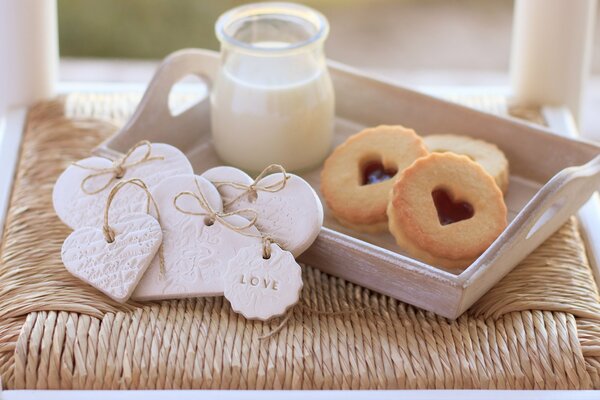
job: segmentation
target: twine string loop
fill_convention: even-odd
[[[164,159],[164,156],[152,156],[152,146],[150,142],[146,140],[142,140],[131,147],[124,156],[113,161],[112,166],[107,168],[99,168],[86,166],[79,163],[72,164],[87,170],[93,171],[82,180],[81,184],[81,188],[84,193],[91,195],[101,192],[110,186],[113,181],[123,178],[128,168],[129,168],[151,161]],[[99,187],[94,189],[88,188],[89,184],[91,180],[103,176],[107,176],[108,178],[104,184]],[[131,159],[135,151],[141,147],[146,147],[145,151],[140,159],[134,160]]]
[[[152,205],[156,212],[157,220],[160,225],[160,212],[157,204],[144,181],[138,178],[135,178],[119,182],[113,187],[109,193],[104,211],[102,231],[107,242],[112,244],[115,240],[115,231],[110,227],[109,220],[109,213],[110,207],[115,197],[120,190],[127,185],[133,185],[143,190],[146,195],[146,213],[150,215],[150,206]],[[165,267],[163,246],[161,242],[158,253],[161,273],[164,273]]]
[[[178,193],[173,200],[173,205],[178,211],[188,215],[205,216],[208,220],[206,221],[207,225],[212,225],[216,220],[226,227],[243,235],[250,237],[261,238],[263,247],[262,256],[265,260],[271,258],[271,243],[279,244],[271,237],[261,233],[257,235],[245,231],[255,225],[258,217],[257,211],[250,209],[243,209],[227,212],[219,212],[213,209],[200,188],[197,180],[194,180],[197,192],[185,191]],[[177,202],[183,197],[190,197],[195,200],[203,211],[197,211],[186,209]],[[249,220],[248,223],[241,225],[235,225],[226,220],[226,216],[239,215]]]
[[[272,239],[268,236],[264,236],[263,239],[262,243],[263,245],[263,259],[270,259],[271,255],[271,247]]]
[[[264,169],[254,180],[252,183],[248,184],[230,181],[216,181],[212,183],[218,188],[225,186],[229,186],[238,189],[242,191],[239,195],[225,202],[224,206],[226,207],[232,204],[244,196],[248,196],[248,200],[252,202],[256,201],[259,191],[269,192],[272,193],[277,192],[285,188],[289,176],[284,167],[278,164],[271,164]],[[282,173],[282,178],[270,184],[266,185],[261,182],[264,178],[273,173]]]
[[[247,209],[242,209],[229,212],[221,212],[214,210],[200,188],[200,187],[196,179],[194,179],[197,191],[198,192],[184,191],[179,193],[174,197],[173,202],[174,207],[180,212],[185,214],[199,216],[204,216],[208,218],[207,224],[210,225],[216,221],[218,221],[229,229],[248,235],[245,230],[255,225],[258,216],[255,210]],[[181,206],[178,202],[183,197],[189,197],[195,200],[203,211],[196,211],[187,209]],[[249,214],[248,223],[239,226],[229,222],[226,217],[237,215],[244,216],[246,219]]]

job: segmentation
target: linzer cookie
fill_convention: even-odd
[[[397,174],[410,165],[418,158],[428,154],[422,140],[413,130],[398,126],[382,126],[366,129],[352,136],[339,146],[334,151],[325,162],[321,177],[321,191],[331,212],[342,224],[358,231],[371,232],[379,232],[387,229],[387,218],[386,211],[389,193]]]
[[[494,144],[466,136],[450,134],[437,134],[424,137],[423,139],[427,148],[431,152],[450,152],[466,156],[478,163],[492,176],[503,193],[507,192],[509,181],[509,164],[503,152]]]
[[[448,153],[433,153],[426,157],[419,159],[401,173],[393,187],[387,212],[389,217],[389,228],[401,248],[409,255],[432,265],[452,269],[464,269],[486,250],[507,225],[507,210],[500,190],[491,176],[477,163],[464,156]]]

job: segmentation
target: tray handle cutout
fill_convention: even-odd
[[[600,188],[600,154],[584,165],[566,168],[553,177],[538,193],[520,213],[529,217],[524,219],[519,239],[524,241],[532,250],[553,233],[590,198],[592,194]]]
[[[566,206],[568,205],[567,198],[564,194],[554,201],[535,221],[532,225],[528,232],[526,236],[526,240],[529,240],[540,229],[544,227],[546,223],[553,219],[556,216],[562,215]],[[531,218],[532,222],[535,218]]]
[[[467,287],[477,282],[476,289],[463,299],[458,309],[457,317],[467,309],[501,278],[507,274],[516,265],[563,225],[592,195],[596,191],[600,189],[600,154],[586,164],[567,168],[561,171],[548,181],[519,213],[510,225],[479,259],[460,275],[463,287]],[[490,273],[492,265],[499,279],[478,279]]]
[[[487,273],[486,265],[493,265],[497,258],[502,258],[502,276],[509,272],[514,266],[535,249],[545,240],[562,226],[592,195],[596,191],[600,189],[600,154],[586,164],[567,168],[561,171],[548,181],[536,194],[519,213],[510,225],[477,261],[461,274],[464,284],[468,285],[475,280],[478,275]],[[463,303],[463,310],[470,305]],[[483,291],[487,290],[486,286],[479,289]],[[476,267],[483,264],[483,268]]]
[[[169,99],[173,87],[183,79],[190,75],[196,76],[206,83],[208,93],[217,73],[219,65],[219,58],[218,53],[209,50],[193,49],[184,49],[171,54],[161,63],[135,111],[126,125],[94,150],[95,155],[108,156],[113,156],[117,153],[123,153],[140,140],[163,142],[173,145],[185,152],[203,136],[210,134],[210,102],[209,95],[179,114],[172,115]]]

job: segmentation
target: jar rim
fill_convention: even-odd
[[[215,25],[215,33],[222,45],[227,43],[246,51],[254,53],[279,55],[279,54],[291,52],[321,43],[325,40],[329,32],[329,24],[325,16],[317,10],[303,5],[283,2],[263,2],[248,4],[234,8],[226,12],[219,17]],[[267,15],[290,17],[298,18],[313,25],[316,31],[307,39],[291,43],[285,46],[270,47],[260,46],[240,40],[236,38],[226,31],[233,24],[245,19],[255,18]]]

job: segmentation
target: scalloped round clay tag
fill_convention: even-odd
[[[227,269],[223,276],[224,294],[231,304],[234,311],[249,319],[256,319],[265,321],[273,317],[282,315],[292,306],[298,302],[301,290],[303,286],[301,268],[290,252],[282,250],[277,244],[271,244],[271,253],[268,259],[263,258],[263,247],[262,243],[258,245],[243,248],[229,261]]]

